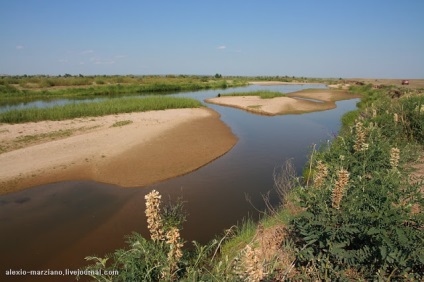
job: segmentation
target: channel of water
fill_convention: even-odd
[[[343,114],[356,108],[357,99],[337,102],[337,109],[300,115],[266,116],[255,115],[238,109],[209,104],[207,106],[220,113],[222,119],[240,139],[235,147],[226,154],[209,164],[189,174],[146,187],[124,188],[92,181],[70,181],[38,186],[19,192],[0,196],[0,279],[5,269],[75,269],[85,264],[84,257],[92,254],[103,255],[117,248],[125,246],[123,238],[134,230],[148,236],[144,211],[144,196],[153,189],[158,190],[165,199],[175,200],[179,197],[183,197],[188,215],[182,234],[188,245],[194,240],[204,243],[233,225],[242,222],[243,218],[250,217],[257,220],[259,215],[256,209],[263,210],[265,206],[261,196],[273,189],[273,172],[287,160],[292,159],[297,171],[301,171],[313,144],[321,144],[333,139],[340,127],[340,119]],[[260,86],[252,86],[222,90],[213,90],[174,94],[178,96],[191,97],[202,101],[207,98],[214,97],[219,93],[238,91],[252,91],[264,89],[288,93],[307,88],[324,88],[324,85],[288,85]],[[50,102],[37,101],[38,105],[45,106]],[[250,198],[251,202],[246,201],[246,197]],[[276,204],[276,197],[271,200]]]

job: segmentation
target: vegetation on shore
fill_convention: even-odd
[[[282,97],[286,96],[284,93],[280,92],[276,92],[272,91],[262,90],[262,91],[242,92],[235,92],[223,94],[220,94],[220,96],[258,96],[262,99],[271,99],[277,97]]]
[[[95,75],[89,76],[64,74],[66,75],[52,76],[42,75],[0,76],[0,104],[5,102],[9,103],[15,101],[26,101],[38,99],[75,98],[83,98],[128,95],[140,95],[165,94],[183,91],[193,91],[207,89],[223,89],[231,87],[238,87],[248,85],[250,81],[275,81],[293,83],[325,83],[329,84],[338,82],[342,79],[330,79],[312,78],[289,76],[255,76],[251,77],[243,76],[223,76],[217,73],[213,76],[185,75],[131,75],[119,76]]]
[[[154,110],[161,110],[181,108],[196,108],[204,106],[200,102],[194,99],[187,98],[158,96],[147,96],[142,98],[130,98],[110,99],[98,102],[88,103],[80,103],[70,104],[48,108],[33,108],[16,110],[0,113],[0,123],[14,123],[35,122],[45,120],[61,120],[85,117],[91,117],[134,112],[140,112]]]
[[[188,76],[184,75],[150,76],[76,76],[66,75],[57,77],[47,76],[6,76],[0,77],[0,101],[17,100],[63,98],[76,98],[110,96],[116,96],[124,94],[128,95],[153,94],[165,94],[173,92],[202,90],[203,89],[216,89],[248,85],[247,81],[240,79],[229,79],[218,76]]]
[[[107,277],[93,273],[92,277],[99,281],[280,281],[422,281],[424,277],[424,246],[423,179],[411,179],[410,163],[416,161],[424,145],[424,97],[421,90],[413,93],[398,89],[400,95],[393,98],[393,88],[374,89],[368,85],[351,87],[350,91],[364,95],[358,110],[344,115],[343,127],[339,134],[331,143],[322,145],[311,153],[302,178],[296,176],[290,162],[274,175],[275,187],[281,201],[278,207],[269,205],[269,211],[258,224],[248,221],[242,227],[233,227],[224,232],[223,236],[203,246],[193,241],[193,250],[183,250],[184,241],[178,233],[185,219],[181,204],[162,207],[160,195],[154,191],[146,196],[146,212],[151,239],[147,239],[136,233],[129,237],[127,248],[115,252],[105,257],[87,257],[93,263],[88,270],[119,270],[119,276]]]

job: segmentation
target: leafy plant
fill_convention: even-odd
[[[411,146],[422,144],[420,131],[424,123],[416,104],[421,105],[421,97],[405,98],[389,103],[383,99],[374,104],[374,108],[363,108],[355,123],[349,130],[345,130],[330,146],[322,148],[320,152],[316,152],[314,161],[315,175],[319,175],[320,165],[325,165],[327,170],[325,177],[315,178],[314,185],[298,188],[297,195],[304,212],[293,219],[290,226],[291,237],[296,247],[297,268],[302,270],[300,277],[323,280],[340,280],[361,277],[368,280],[389,279],[399,280],[408,279],[423,280],[424,256],[423,216],[412,211],[411,206],[423,208],[423,196],[420,192],[419,185],[408,182],[408,173],[403,166],[407,160],[411,160]]]
[[[133,121],[129,120],[121,120],[123,121],[118,121],[114,123],[111,127],[119,127],[127,125],[133,123]]]

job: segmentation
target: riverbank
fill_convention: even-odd
[[[157,75],[139,76],[69,76],[58,77],[56,76],[0,76],[0,98],[1,102],[13,102],[31,99],[62,98],[79,98],[102,97],[118,97],[122,95],[145,95],[164,94],[172,92],[187,91],[192,91],[204,89],[224,89],[228,87],[244,86],[248,83],[245,79],[229,78],[219,78],[212,76],[203,76],[169,75],[161,76]]]
[[[205,100],[205,102],[226,106],[242,109],[249,112],[262,115],[268,115],[297,114],[318,111],[328,110],[336,107],[335,101],[338,101],[361,97],[359,95],[351,94],[344,90],[322,89],[308,89],[288,94],[286,96],[269,99],[263,99],[258,96],[225,96],[217,97]]]
[[[87,179],[128,187],[143,186],[188,173],[208,163],[229,151],[237,141],[230,128],[219,119],[219,114],[209,109],[202,108],[198,109],[176,109],[114,115],[92,118],[84,118],[61,121],[46,121],[34,123],[14,124],[0,124],[0,142],[5,152],[0,155],[0,188],[0,195],[38,185],[61,181]]]

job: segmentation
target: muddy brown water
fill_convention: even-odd
[[[235,147],[219,159],[191,173],[146,187],[125,188],[91,181],[72,181],[56,183],[35,187],[19,192],[0,196],[0,281],[74,281],[75,276],[5,276],[7,270],[27,271],[34,270],[74,270],[85,265],[84,257],[91,255],[102,255],[125,246],[125,236],[135,231],[148,236],[144,211],[144,196],[153,189],[159,190],[165,200],[173,200],[183,197],[188,215],[182,234],[187,246],[194,240],[205,243],[223,232],[223,230],[241,222],[247,217],[258,219],[259,215],[256,209],[263,210],[265,206],[261,195],[273,189],[273,171],[288,159],[292,159],[299,174],[305,162],[313,144],[320,144],[332,139],[340,128],[340,118],[345,112],[355,109],[358,99],[337,102],[337,108],[332,110],[299,115],[289,115],[272,117],[255,115],[236,109],[214,105],[207,105],[219,112],[223,121],[230,126],[239,139]],[[203,100],[224,92],[266,89],[285,92],[290,92],[309,87],[315,87],[310,85],[292,86],[252,86],[234,89],[205,91],[177,94]],[[276,204],[278,200],[274,196],[271,201]],[[246,201],[246,196],[251,197],[251,203]]]

